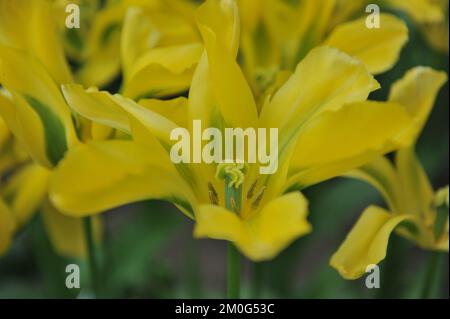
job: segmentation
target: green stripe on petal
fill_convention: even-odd
[[[30,106],[36,111],[40,118],[43,124],[46,145],[45,145],[47,156],[50,161],[53,165],[57,165],[60,160],[62,159],[68,148],[65,133],[65,128],[63,124],[55,113],[50,108],[33,97],[24,94],[24,97]]]

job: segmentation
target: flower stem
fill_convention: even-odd
[[[227,297],[230,299],[236,299],[240,298],[240,254],[234,244],[230,242],[228,245],[227,278]],[[225,177],[225,200],[226,208],[238,214],[240,210],[241,206],[241,194],[242,190],[241,187],[237,188],[230,186],[230,177]]]
[[[92,217],[88,216],[83,219],[83,221],[85,236],[87,252],[87,256],[89,265],[90,272],[91,288],[96,299],[99,295],[98,276],[98,268],[96,256],[95,245],[93,231],[93,226]]]
[[[252,298],[256,299],[260,299],[261,297],[262,290],[263,286],[264,268],[264,264],[262,263],[255,263],[257,262],[253,263],[253,269],[252,284],[251,289],[252,287],[252,295],[251,293]]]
[[[428,299],[432,298],[437,280],[439,276],[440,270],[440,262],[442,253],[438,252],[430,252],[429,255],[427,267],[426,271],[424,284],[422,289],[421,298],[424,299]]]
[[[228,243],[228,266],[227,264],[228,278],[227,297],[230,299],[240,299],[240,255],[233,243]]]

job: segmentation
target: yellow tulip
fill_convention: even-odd
[[[355,279],[364,275],[367,265],[376,264],[385,258],[390,234],[395,230],[401,235],[413,241],[419,246],[425,249],[437,251],[449,251],[448,188],[442,192],[435,193],[425,172],[415,154],[414,145],[431,111],[437,94],[447,78],[445,73],[422,67],[418,67],[411,70],[400,80],[393,85],[389,100],[404,105],[413,118],[412,124],[404,133],[404,137],[412,142],[397,152],[395,163],[391,163],[386,157],[380,157],[356,170],[349,173],[350,177],[361,179],[371,184],[381,193],[387,204],[388,210],[373,206],[366,209],[341,246],[331,259],[331,264],[345,279]]]
[[[355,12],[360,16],[365,13],[363,5],[364,1],[302,0],[295,5],[284,1],[272,0],[237,0],[241,9],[242,25],[242,62],[245,73],[250,82],[255,93],[259,94],[272,85],[279,71],[292,70],[313,48],[323,45],[334,47],[362,61],[371,73],[376,74],[384,72],[391,68],[399,58],[399,52],[408,39],[408,31],[404,22],[390,14],[381,14],[380,21],[380,28],[366,28],[366,16],[352,21]]]
[[[123,72],[123,94],[133,99],[162,97],[175,95],[188,90],[192,79],[193,73],[203,50],[200,37],[195,26],[194,5],[187,1],[172,0],[168,1],[161,1],[161,6],[156,10],[144,10],[144,8],[132,7],[128,9],[124,21],[121,39],[121,56]]]
[[[51,171],[33,162],[21,148],[20,144],[7,129],[5,124],[0,117],[0,132],[8,132],[2,136],[0,147],[0,226],[1,230],[0,241],[0,256],[6,253],[12,242],[14,236],[32,217],[37,211],[41,210],[45,226],[51,242],[56,251],[61,255],[71,257],[86,257],[86,251],[81,219],[62,215],[48,202],[48,184]],[[98,235],[100,225],[97,220],[96,225]],[[0,105],[3,100],[0,96]]]
[[[203,39],[204,50],[194,74],[188,99],[182,98],[166,101],[147,99],[136,102],[128,98],[74,85],[63,85],[63,91],[66,100],[75,112],[94,122],[114,128],[132,136],[132,140],[95,141],[71,148],[56,170],[51,183],[51,198],[54,205],[69,215],[78,217],[95,214],[127,203],[149,199],[160,199],[170,201],[195,222],[194,236],[232,241],[243,254],[255,261],[272,259],[295,239],[310,232],[311,227],[307,220],[307,201],[301,193],[294,191],[364,164],[379,155],[393,150],[407,143],[405,130],[409,127],[411,118],[404,107],[397,103],[366,102],[368,95],[380,86],[360,61],[334,48],[324,46],[312,50],[297,67],[293,75],[269,97],[259,114],[254,96],[236,60],[240,39],[240,26],[237,6],[233,0],[208,0],[197,11],[197,23]],[[192,123],[199,119],[204,127],[226,128],[278,128],[280,133],[278,155],[280,166],[274,175],[260,175],[257,164],[229,166],[227,172],[236,178],[239,191],[234,204],[227,202],[230,185],[215,175],[222,167],[215,164],[174,164],[170,159],[170,149],[174,142],[170,138],[171,131],[181,126],[192,132]]]
[[[399,10],[405,13],[415,22],[420,24],[425,23],[436,23],[441,21],[444,17],[444,12],[439,2],[446,1],[444,0],[412,0],[408,1],[398,0],[379,0],[375,1],[363,0],[336,0],[336,11],[337,15],[334,19],[335,23],[340,23],[347,20],[352,17],[360,15],[365,12],[365,7],[370,4],[376,4],[380,6],[382,11],[385,8]]]
[[[123,88],[125,95],[132,97],[141,96],[163,96],[177,93],[188,88],[193,72],[192,68],[198,61],[198,52],[202,52],[195,44],[201,40],[195,30],[194,13],[195,5],[189,0],[131,0],[107,1],[103,6],[97,1],[77,0],[79,1],[57,0],[54,6],[57,24],[64,35],[64,44],[70,57],[75,60],[80,67],[76,70],[76,81],[86,86],[104,87],[117,78],[122,70],[124,79]],[[82,13],[81,18],[81,27],[77,29],[67,29],[65,22],[68,14],[64,10],[69,3],[78,4]],[[149,83],[149,77],[153,78],[154,89],[149,92],[142,92],[142,80],[144,76]]]
[[[56,250],[63,255],[76,256],[85,256],[85,248],[81,244],[84,239],[80,219],[57,214],[48,201],[48,182],[53,168],[64,155],[68,148],[80,142],[71,112],[66,103],[59,87],[61,83],[71,83],[73,78],[68,67],[56,26],[52,17],[52,8],[49,1],[29,1],[25,0],[11,1],[1,0],[0,5],[0,83],[3,87],[0,92],[0,111],[1,117],[0,128],[0,196],[2,204],[2,223],[5,219],[5,211],[9,211],[15,227],[7,227],[9,240],[38,210],[42,211],[49,235]],[[2,252],[6,252],[9,244],[2,243]]]
[[[361,15],[364,11],[364,6],[375,3],[380,5],[382,10],[386,7],[392,9],[398,10],[405,13],[417,26],[421,30],[432,47],[437,50],[444,53],[448,53],[449,42],[448,39],[449,26],[448,9],[449,0],[414,0],[410,1],[398,0],[382,0],[378,1],[358,0],[338,0],[336,3],[336,14],[333,15],[333,25],[343,22],[354,16]]]
[[[424,33],[427,40],[430,45],[435,49],[440,52],[448,54],[449,52],[449,2],[445,0],[434,0],[435,3],[437,3],[444,14],[444,19],[436,21],[428,21],[421,24],[421,28]]]

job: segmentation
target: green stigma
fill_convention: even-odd
[[[243,184],[245,177],[246,172],[247,174],[248,169],[248,165],[244,163],[220,163],[217,167],[216,174],[216,178],[220,180],[228,180],[228,187],[237,189]]]

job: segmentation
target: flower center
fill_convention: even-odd
[[[248,165],[244,163],[222,163],[217,166],[216,174],[216,178],[224,182],[225,190],[224,196],[225,200],[225,207],[230,210],[244,217],[248,215],[259,207],[265,194],[266,187],[258,185],[260,178],[256,178],[250,185],[244,198],[242,192],[245,179],[248,172]],[[219,205],[219,197],[212,183],[208,183],[208,189],[210,202],[215,205]],[[243,199],[245,202],[241,203]]]

